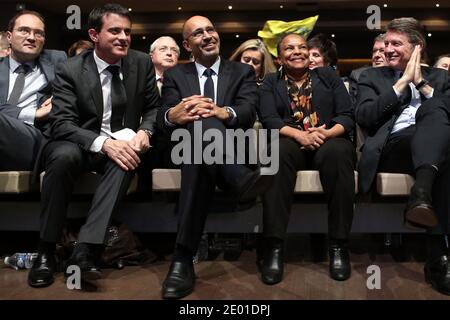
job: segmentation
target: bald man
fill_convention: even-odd
[[[204,131],[211,129],[218,130],[225,137],[227,129],[251,129],[256,117],[257,88],[254,70],[251,66],[226,60],[220,57],[220,37],[211,21],[207,17],[193,16],[186,21],[183,28],[183,46],[194,58],[194,62],[179,65],[166,71],[162,89],[163,108],[158,113],[157,121],[161,128],[166,131],[182,128],[186,129],[192,137],[196,128]],[[216,187],[241,195],[240,199],[244,201],[263,191],[270,181],[260,174],[259,169],[253,169],[243,164],[216,163],[208,164],[190,159],[189,163],[181,163],[181,188],[177,213],[179,220],[175,254],[167,276],[163,284],[162,293],[163,298],[181,298],[190,294],[194,290],[195,275],[192,261],[198,247],[205,223],[210,203]],[[208,141],[194,146],[190,149],[203,151],[212,145]],[[221,142],[213,141],[216,145]]]

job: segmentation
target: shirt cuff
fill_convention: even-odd
[[[231,126],[235,125],[237,122],[237,115],[235,111],[232,107],[228,107],[232,114],[230,118],[227,120],[227,124]]]
[[[400,99],[401,93],[402,92],[398,92],[395,88],[394,86],[392,87],[398,99],[399,97]]]
[[[23,108],[20,112],[18,116],[18,119],[23,121],[24,122],[29,124],[34,125],[35,116],[36,112],[37,109],[33,108]]]
[[[98,136],[93,142],[89,149],[91,152],[98,153],[100,152],[102,148],[104,143],[109,137],[105,136]]]
[[[166,125],[170,127],[174,127],[177,125],[172,123],[168,120],[168,113],[171,109],[171,108],[167,110],[164,116],[165,122]]]

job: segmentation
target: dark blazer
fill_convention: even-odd
[[[69,59],[57,70],[53,96],[53,105],[51,113],[52,126],[49,134],[51,139],[58,140],[66,140],[77,144],[84,150],[88,151],[93,142],[99,135],[101,128],[103,112],[103,99],[100,79],[92,50],[87,50],[80,55]],[[156,86],[154,68],[147,54],[130,49],[127,56],[122,59],[122,66],[123,80],[127,97],[127,105],[124,116],[124,126],[135,130],[146,129],[155,132],[156,113],[160,103],[160,97]]]
[[[221,58],[218,77],[217,94],[217,99],[216,104],[221,107],[226,106],[232,107],[236,113],[238,122],[232,127],[246,129],[252,127],[256,117],[257,91],[257,87],[255,79],[254,69],[248,65],[237,62],[225,60]],[[178,104],[182,98],[200,94],[199,82],[195,63],[191,63],[178,65],[166,71],[164,75],[162,94],[163,107],[158,111],[158,126],[164,130],[170,129],[165,125],[164,115],[168,109]]]
[[[345,129],[347,137],[354,127],[353,110],[350,98],[344,84],[335,71],[330,68],[317,68],[311,70],[312,88],[312,103],[314,111],[318,113],[320,125],[325,124],[328,129],[337,124],[341,124]],[[265,129],[280,129],[286,125],[290,125],[294,124],[291,114],[290,100],[287,90],[287,84],[280,72],[267,75],[259,91],[260,97],[260,101],[258,109],[258,115]]]
[[[406,106],[408,106],[410,101],[406,101],[403,97],[398,98],[393,89],[393,86],[396,82],[394,70],[388,67],[381,67],[367,69],[361,73],[358,84],[358,88],[357,103],[355,112],[356,120],[359,125],[366,135],[366,138],[359,164],[359,176],[360,180],[359,184],[361,192],[368,192],[376,174],[383,146],[386,142],[396,120]],[[443,95],[450,95],[450,79],[447,71],[434,68],[422,67],[422,71],[423,77],[429,81],[434,90],[433,97],[439,97]],[[422,94],[421,96],[422,100],[426,99]]]
[[[52,95],[52,85],[55,78],[55,69],[58,64],[65,61],[67,59],[66,52],[54,50],[43,50],[37,59],[36,62],[40,67],[47,80],[47,85],[39,90],[37,93],[38,97],[38,107],[47,99]],[[8,96],[9,82],[9,57],[0,58],[0,112],[6,113],[8,115],[17,119],[21,110],[19,107],[6,104]],[[35,123],[36,126],[42,129],[46,128],[47,121],[43,123]]]

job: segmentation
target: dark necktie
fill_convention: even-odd
[[[213,73],[214,75],[214,71],[210,69],[206,69],[203,74],[204,75],[207,77],[206,81],[204,85],[204,92],[203,96],[211,98],[214,101],[215,96],[214,91],[214,84],[212,78]]]
[[[111,120],[111,131],[114,132],[123,129],[123,118],[125,111],[127,100],[125,88],[121,79],[120,78],[120,67],[116,65],[111,65],[106,68],[112,74],[111,91],[111,105],[112,109]]]
[[[15,106],[17,106],[20,97],[23,91],[25,82],[25,78],[26,74],[30,71],[30,67],[29,66],[25,64],[21,64],[16,68],[15,73],[19,73],[15,81],[13,89],[7,102],[9,104]]]

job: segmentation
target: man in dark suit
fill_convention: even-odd
[[[158,124],[165,130],[172,130],[176,128],[183,128],[189,132],[193,152],[188,162],[181,165],[181,189],[177,212],[179,220],[175,252],[171,266],[162,288],[162,298],[181,298],[191,293],[194,288],[195,277],[192,259],[196,252],[203,230],[209,205],[216,185],[242,195],[241,200],[246,200],[263,190],[268,179],[259,175],[259,170],[252,170],[243,164],[206,164],[202,159],[200,164],[194,160],[211,142],[205,142],[195,145],[194,128],[199,128],[203,132],[209,129],[219,130],[222,137],[226,136],[226,129],[247,129],[252,127],[256,117],[257,89],[254,71],[249,65],[224,60],[219,56],[220,40],[219,36],[210,20],[201,16],[193,16],[186,21],[183,28],[183,47],[194,56],[195,62],[174,67],[165,72],[162,91],[163,107],[158,113]],[[234,150],[227,150],[229,156]],[[228,155],[221,155],[224,159]],[[221,144],[215,140],[216,145]]]
[[[42,203],[40,241],[37,258],[29,274],[29,285],[37,287],[50,285],[53,281],[55,243],[60,240],[67,209],[74,182],[83,171],[95,171],[103,174],[101,181],[95,192],[86,222],[81,228],[77,244],[66,266],[78,265],[81,271],[81,280],[96,280],[102,275],[94,261],[99,257],[109,221],[120,199],[125,193],[134,172],[140,162],[139,154],[147,151],[150,146],[150,138],[155,129],[155,123],[159,96],[155,83],[154,67],[146,54],[129,49],[131,38],[131,19],[127,9],[117,4],[106,4],[91,11],[88,22],[88,33],[94,44],[94,50],[85,51],[80,55],[72,58],[57,71],[54,87],[51,134],[51,142],[47,144],[43,152],[43,164],[45,168],[45,175],[42,185]]]
[[[353,70],[352,71],[349,77],[349,92],[352,98],[352,99],[356,100],[357,92],[357,84],[360,76],[363,71],[371,67],[377,67],[387,66],[387,62],[384,53],[384,34],[379,34],[374,39],[372,50],[372,62],[371,66],[367,65],[357,69]]]
[[[0,58],[0,125],[1,129],[0,140],[0,170],[32,170],[42,145],[43,137],[42,133],[48,126],[48,115],[52,107],[51,97],[52,93],[52,85],[55,75],[55,66],[66,59],[65,53],[61,51],[49,50],[42,50],[45,43],[45,25],[43,17],[39,13],[32,11],[22,11],[10,20],[7,33],[7,37],[11,47],[11,53],[9,57]]]
[[[448,166],[448,138],[450,134],[450,110],[444,101],[450,94],[450,82],[448,74],[442,70],[421,66],[421,59],[426,49],[426,42],[422,27],[418,21],[412,18],[393,19],[388,25],[385,40],[385,53],[389,66],[369,69],[362,73],[359,80],[356,113],[356,121],[367,134],[359,165],[360,175],[360,190],[365,193],[370,189],[377,171],[399,173],[409,173],[415,177],[415,183],[411,190],[405,212],[405,222],[407,226],[425,228],[429,229],[429,254],[425,268],[426,279],[440,292],[450,295],[450,265],[447,258],[448,252],[444,235],[447,230],[447,208],[437,208],[435,213],[433,206],[440,206],[443,195],[438,194],[449,191],[437,187]],[[436,212],[443,213],[438,217]]]

